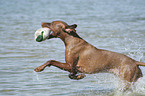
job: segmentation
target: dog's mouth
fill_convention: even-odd
[[[53,31],[51,29],[49,32],[49,35],[47,39],[50,39],[54,37],[53,35]]]

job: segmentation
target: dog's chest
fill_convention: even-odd
[[[65,59],[67,63],[72,63],[76,61],[79,55],[80,50],[77,46],[77,48],[73,47],[68,47],[70,48],[66,48],[65,53]]]

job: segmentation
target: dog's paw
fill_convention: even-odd
[[[40,72],[44,70],[45,69],[43,69],[39,67],[38,67],[33,70],[36,72]]]
[[[69,74],[69,78],[72,79],[76,80],[83,79],[85,77],[87,76],[83,74],[77,74],[79,75],[75,74],[77,75],[71,74]]]
[[[80,74],[76,76],[76,78],[77,80],[82,79],[87,76],[84,74]]]
[[[70,79],[74,79],[75,77],[75,75],[70,73],[69,75],[68,75]]]

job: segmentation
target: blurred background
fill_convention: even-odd
[[[133,92],[127,92],[123,93],[118,91],[121,85],[118,78],[112,74],[106,73],[101,73],[88,75],[83,79],[78,81],[69,79],[68,76],[69,73],[54,67],[46,68],[43,72],[37,73],[33,71],[36,67],[41,65],[47,61],[52,59],[57,60],[61,62],[65,62],[64,44],[59,38],[57,39],[46,40],[46,41],[39,43],[34,41],[34,34],[37,29],[41,27],[41,22],[51,22],[55,20],[61,20],[66,22],[69,24],[78,24],[77,33],[88,42],[98,48],[109,50],[117,52],[122,53],[136,60],[140,61],[145,62],[145,0],[0,0],[0,96],[66,96],[145,96],[145,77],[141,78],[133,87]],[[140,67],[144,75],[145,73],[145,67]]]

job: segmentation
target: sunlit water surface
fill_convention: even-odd
[[[47,40],[44,42],[39,43],[34,41],[34,33],[40,26],[41,22],[51,22],[54,20],[61,20],[65,21],[70,24],[78,24],[77,33],[88,42],[92,44],[98,48],[109,50],[117,52],[122,53],[136,60],[140,61],[145,62],[145,0],[79,0],[0,0],[0,95],[3,96],[145,96],[145,77],[141,78],[133,87],[133,92],[121,92],[117,89],[119,89],[120,83],[118,78],[112,74],[106,73],[101,73],[88,75],[83,79],[78,81],[69,79],[68,76],[69,73],[54,67],[46,68],[43,72],[37,73],[34,72],[33,69],[51,59],[60,61],[65,63],[64,46],[63,42],[59,39],[55,39]],[[140,67],[144,75],[145,75],[145,67]]]

